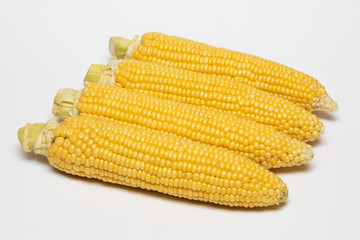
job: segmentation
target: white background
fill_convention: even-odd
[[[359,192],[360,176],[360,113],[360,73],[360,1],[191,1],[83,1],[28,1],[2,0],[0,5],[0,106],[1,114],[0,239],[220,239],[359,239],[360,196]],[[274,170],[288,185],[290,193],[287,203],[277,208],[265,209],[234,209],[182,200],[156,193],[113,185],[66,175],[52,168],[45,157],[24,153],[17,140],[17,129],[28,122],[43,122],[51,118],[52,100],[58,89],[68,87],[80,89],[87,69],[92,63],[105,63],[110,59],[107,50],[108,38],[112,35],[121,35],[129,38],[150,31],[157,31],[180,36],[268,58],[287,65],[314,76],[326,87],[330,95],[338,102],[340,109],[336,114],[318,114],[326,128],[326,133],[318,140],[312,144],[316,155],[311,163],[302,167]]]

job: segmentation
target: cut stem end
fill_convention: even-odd
[[[77,104],[79,100],[81,95],[81,91],[78,91],[73,89],[65,88],[67,89],[63,89],[59,90],[54,99],[53,107],[52,112],[54,115],[62,119],[64,119],[71,116],[77,116],[78,112],[76,108],[76,104]]]
[[[139,36],[136,35],[132,40],[127,39],[119,36],[115,37],[111,37],[109,41],[109,50],[110,54],[118,59],[127,59],[132,57],[134,51],[136,51],[141,42],[140,43]]]
[[[117,60],[116,58],[112,58],[112,59],[106,66],[102,64],[92,64],[89,68],[87,73],[84,79],[84,84],[91,83],[96,83],[112,85],[116,82],[115,81],[113,75],[113,69],[118,67],[117,66],[118,62],[122,60]]]
[[[118,36],[116,37],[111,37],[109,41],[109,51],[112,56],[114,56],[119,59],[123,59],[125,56],[130,43],[131,43],[131,40]]]
[[[27,152],[35,151],[34,153],[43,155],[47,156],[47,150],[55,138],[54,133],[55,128],[60,124],[54,120],[50,120],[46,123],[41,123],[27,124],[23,127],[18,130],[18,138],[23,148]]]

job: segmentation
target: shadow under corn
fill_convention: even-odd
[[[324,142],[323,137],[325,136],[320,136],[320,137],[313,141],[309,142],[306,143],[312,146],[310,147],[314,147],[319,146],[323,144],[324,144]]]
[[[318,111],[311,112],[314,114],[319,118],[324,120],[335,121],[337,118],[336,114],[329,112],[319,111]]]
[[[17,150],[15,150],[21,154],[21,161],[35,161],[42,164],[46,164],[50,166],[50,165],[48,161],[47,157],[42,155],[36,154],[33,152],[25,152],[21,146],[21,145],[16,146]]]
[[[303,165],[297,166],[288,167],[278,168],[271,169],[269,170],[276,174],[284,174],[299,173],[309,171],[312,169],[311,163],[308,163]]]

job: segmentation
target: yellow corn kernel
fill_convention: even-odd
[[[335,101],[331,99],[321,84],[314,78],[284,65],[252,55],[215,47],[201,43],[186,39],[159,33],[146,33],[142,37],[136,44],[128,44],[128,49],[116,49],[116,44],[110,44],[110,52],[115,56],[125,55],[125,58],[132,58],[138,60],[161,64],[171,67],[179,68],[209,74],[214,74],[224,76],[229,76],[234,81],[244,83],[262,90],[279,95],[289,100],[310,111],[318,110],[329,111],[337,111],[337,105]],[[109,42],[124,42],[121,38],[112,37]],[[123,53],[114,54],[119,51]]]
[[[19,130],[19,139],[24,147],[24,142],[32,142],[30,151],[39,146],[33,143],[33,138],[28,135],[40,134],[39,138],[44,135],[52,136],[46,143],[48,159],[51,165],[60,170],[70,174],[97,179],[107,182],[161,192],[167,194],[189,199],[235,207],[260,207],[276,205],[286,200],[288,192],[286,185],[279,177],[257,164],[231,151],[213,146],[192,141],[176,136],[134,126],[117,124],[113,121],[91,116],[83,117],[69,117],[55,129],[47,128],[49,132],[37,131],[35,126],[36,133],[31,133],[32,126],[28,126],[27,131]],[[75,132],[89,134],[91,141],[90,149],[106,149],[103,155],[95,159],[103,165],[86,164],[76,160],[81,165],[76,165],[73,161],[69,160],[73,155],[68,154],[64,145],[70,141],[71,146],[75,147],[74,142],[79,141],[88,144],[77,134],[74,141],[70,140],[68,136],[62,136],[61,132]],[[214,184],[208,181],[210,176],[208,170],[222,173],[214,178]],[[243,183],[236,186],[228,186],[228,181],[235,181]],[[184,171],[179,169],[179,164],[185,164],[192,167],[188,168]],[[177,159],[167,157],[178,153],[182,153],[181,157]],[[149,160],[148,167],[138,168],[145,163],[145,159]],[[152,153],[146,152],[147,147],[154,149]],[[138,158],[134,158],[133,152],[137,151]],[[116,162],[117,158],[123,158],[124,161]],[[249,185],[253,186],[250,188],[243,188]],[[118,169],[118,171],[109,170],[114,169]],[[236,179],[231,178],[235,175]],[[119,151],[121,145],[122,151]]]
[[[74,112],[76,111],[81,114],[90,114],[113,119],[117,121],[124,122],[185,137],[192,140],[234,150],[267,168],[274,168],[298,165],[305,163],[312,159],[313,153],[309,145],[278,131],[272,127],[257,123],[245,118],[240,118],[232,114],[213,109],[206,108],[169,100],[159,98],[134,92],[125,88],[120,88],[115,86],[91,83],[86,85],[80,97],[77,101]],[[183,156],[171,156],[174,158],[180,158]],[[154,151],[154,149],[149,149],[149,151]],[[95,153],[100,155],[100,151]]]
[[[183,70],[135,60],[126,59],[118,63],[118,67],[114,72],[115,81],[123,87],[142,93],[158,97],[221,110],[232,113],[240,117],[247,118],[265,124],[270,125],[300,140],[307,141],[314,140],[323,133],[323,125],[315,115],[296,105],[282,98],[277,97],[272,94],[262,91],[242,83],[231,81],[227,81],[229,77],[210,75]]]

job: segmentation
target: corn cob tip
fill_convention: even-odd
[[[111,37],[109,41],[109,50],[110,54],[118,59],[131,58],[131,57],[133,53],[137,49],[140,44],[139,36],[136,35],[132,40],[124,38],[119,36],[115,37]]]
[[[102,64],[92,64],[89,68],[87,73],[84,79],[84,84],[91,83],[98,83],[112,85],[115,83],[113,75],[113,70],[120,60],[115,59],[117,58],[112,58],[112,59],[106,66]]]
[[[314,111],[318,110],[321,111],[334,112],[338,110],[338,105],[330,96],[326,94],[314,100],[316,101],[313,102],[312,109]]]
[[[278,165],[274,165],[266,166],[266,168],[279,168],[286,167],[299,166],[307,163],[313,159],[314,155],[311,145],[310,146],[309,144],[293,139],[299,143],[303,144],[303,146],[298,148],[295,152],[294,150],[293,153],[291,157],[287,159],[286,158],[282,159],[279,160],[279,164]]]
[[[279,205],[281,203],[285,202],[288,198],[288,193],[289,191],[287,187],[285,185],[285,187],[281,193],[278,198],[278,202],[277,205]]]
[[[60,89],[56,95],[54,99],[53,107],[52,109],[52,113],[56,116],[62,119],[64,119],[71,116],[77,116],[78,112],[76,108],[76,105],[79,100],[81,95],[81,91],[74,90],[74,89],[67,88],[65,89]]]
[[[314,153],[311,146],[312,145],[306,144],[306,146],[303,150],[303,153],[302,153],[304,157],[303,159],[304,159],[303,163],[306,163],[312,160],[314,156]]]
[[[52,142],[55,140],[54,133],[54,129],[60,124],[54,120],[50,120],[46,123],[41,123],[27,124],[23,127],[18,130],[18,138],[20,143],[25,151],[28,152],[34,151],[34,153],[38,154],[47,155],[47,150]]]
[[[305,164],[309,162],[313,159],[314,155],[314,153],[312,149],[311,145],[304,143],[305,145],[301,152],[299,156],[298,161],[295,162],[297,163],[290,165],[293,166],[299,166],[303,164]]]

